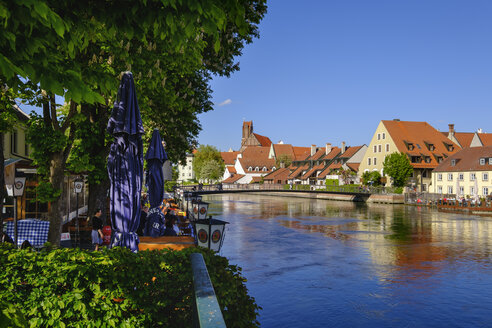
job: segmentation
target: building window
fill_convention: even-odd
[[[489,165],[492,165],[492,157],[490,158],[489,159]]]
[[[376,153],[377,151],[377,145],[374,145],[373,148],[373,152]]]
[[[263,167],[262,171],[265,171],[263,172],[267,171],[267,168],[266,167]]]
[[[470,181],[475,181],[476,179],[476,173],[470,173]]]
[[[383,131],[382,135],[382,139],[385,139],[385,133]]]
[[[377,159],[378,158],[374,157],[373,162],[374,165],[378,164],[377,163]]]
[[[458,175],[458,179],[459,181],[463,181],[464,179],[464,174],[463,173],[459,173]]]
[[[258,172],[259,172],[259,167],[255,167],[255,171]]]
[[[442,194],[442,186],[438,186],[437,188],[437,192],[441,194]]]
[[[377,139],[380,140],[381,135],[378,133],[377,135]]]
[[[464,195],[464,188],[465,187],[461,186],[459,188],[459,193],[462,195]]]
[[[475,190],[474,186],[471,186],[470,189],[470,194],[473,195],[475,194]]]
[[[422,171],[422,176],[423,178],[427,178],[427,171],[425,170]]]
[[[390,150],[390,145],[388,144],[386,144],[386,152],[389,152]]]
[[[451,161],[451,166],[455,166],[456,165],[456,161],[457,160],[453,159]]]
[[[371,158],[368,158],[368,165],[371,165]]]
[[[488,195],[488,187],[483,187],[483,195],[486,196]]]
[[[484,181],[488,181],[488,173],[483,173],[482,176],[482,180]]]
[[[485,165],[486,159],[484,158],[480,158],[479,162],[481,166],[482,165]]]
[[[420,191],[424,192],[427,191],[427,184],[422,184],[422,189],[421,187],[422,190]]]
[[[452,186],[448,186],[448,194],[453,194],[453,187]]]
[[[254,169],[251,167],[252,166],[248,167],[248,171],[252,171]]]
[[[448,173],[448,181],[452,181],[453,179],[453,174],[452,173]]]
[[[438,174],[437,175],[437,179],[438,181],[442,181],[442,174],[440,173]]]
[[[378,145],[378,152],[382,152],[382,145]]]

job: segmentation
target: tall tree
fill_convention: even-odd
[[[411,177],[413,173],[413,168],[407,155],[403,153],[399,152],[395,152],[385,157],[383,164],[383,172],[387,175],[392,178],[393,185],[397,187],[403,187],[406,183],[409,177]]]
[[[193,169],[195,173],[197,180],[212,180],[210,181],[218,180],[222,176],[225,169],[225,165],[220,153],[216,147],[209,145],[200,145],[196,152],[194,153],[193,164]]]
[[[5,38],[0,41],[0,78],[5,78],[7,85],[18,88],[26,79],[43,91],[39,100],[43,107],[43,116],[33,118],[31,136],[45,137],[55,143],[34,142],[38,148],[34,153],[37,164],[47,160],[49,168],[41,168],[42,175],[40,189],[52,203],[48,216],[51,222],[49,240],[55,243],[59,242],[60,221],[63,214],[62,200],[63,177],[69,155],[77,138],[76,127],[85,106],[102,106],[106,110],[97,111],[94,122],[105,121],[117,89],[119,72],[131,69],[136,77],[142,111],[145,121],[159,128],[170,127],[166,142],[174,146],[170,156],[182,159],[194,143],[200,127],[197,117],[199,113],[211,109],[209,81],[211,74],[229,74],[238,68],[233,59],[258,34],[257,25],[266,11],[265,0],[212,0],[181,2],[162,0],[136,1],[105,1],[103,5],[97,1],[82,2],[69,0],[55,2],[26,0],[21,2],[9,2],[0,8],[0,20],[4,21],[5,29],[0,32]],[[63,95],[69,106],[64,110],[58,110],[54,95]],[[167,108],[171,115],[162,114]],[[163,94],[168,102],[162,103]]]

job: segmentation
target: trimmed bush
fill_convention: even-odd
[[[229,264],[227,259],[217,255],[212,251],[202,248],[188,248],[181,251],[164,250],[160,251],[143,251],[135,254],[124,248],[92,252],[76,249],[59,249],[48,251],[17,250],[5,244],[0,244],[0,298],[4,304],[12,305],[21,312],[18,317],[26,319],[31,327],[192,327],[194,301],[190,253],[195,252],[202,253],[226,323],[228,327],[259,327],[257,319],[259,307],[253,298],[248,295],[241,272],[241,268]],[[2,307],[2,313],[6,313],[6,309]]]

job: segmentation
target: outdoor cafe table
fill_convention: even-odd
[[[17,241],[17,245],[19,248],[26,239],[33,247],[38,248],[42,247],[46,243],[48,239],[48,235],[49,227],[50,222],[36,219],[25,219],[17,221],[17,235],[18,239]],[[14,229],[14,222],[12,221],[7,222],[6,232],[15,242]]]

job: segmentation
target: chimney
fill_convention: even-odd
[[[316,145],[311,145],[311,156],[313,156],[316,152]]]
[[[280,164],[280,168],[285,168],[285,164],[284,161],[281,161]]]
[[[325,150],[326,148],[325,154],[327,155],[331,152],[332,148],[331,143],[326,143]]]
[[[454,137],[455,130],[454,129],[454,124],[448,124],[449,130],[448,138],[449,137]]]
[[[346,143],[343,141],[341,144],[341,154],[345,153],[346,149]]]

